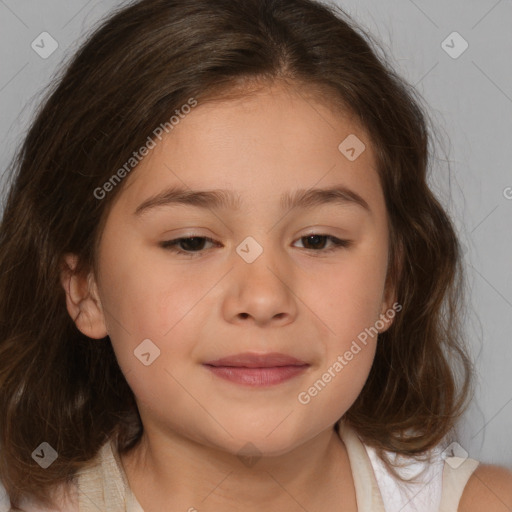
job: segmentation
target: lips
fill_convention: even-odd
[[[253,387],[265,387],[275,385],[289,380],[303,373],[308,369],[310,365],[303,361],[288,355],[279,353],[260,354],[248,353],[242,353],[231,356],[203,363],[203,366],[219,378],[236,384]]]
[[[288,366],[300,366],[307,365],[307,363],[296,358],[280,353],[259,354],[247,353],[241,353],[212,361],[208,361],[203,364],[218,367],[235,367],[258,368],[266,368]]]

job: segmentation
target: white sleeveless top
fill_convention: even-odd
[[[411,459],[406,467],[400,469],[400,474],[406,478],[415,477],[423,469],[419,483],[401,485],[387,470],[373,448],[363,444],[355,431],[343,422],[340,423],[340,435],[346,447],[353,475],[358,512],[456,512],[466,483],[480,462],[470,458],[464,460],[457,457],[442,457],[440,448],[435,451],[436,456],[432,464],[421,463]],[[96,457],[96,462],[89,467],[81,470],[77,473],[78,507],[72,511],[70,507],[66,507],[66,512],[145,512],[131,491],[113,439],[102,446]],[[39,508],[33,504],[24,503],[22,508],[28,512],[64,512],[60,510]],[[0,499],[0,512],[11,512],[10,507],[3,508]]]

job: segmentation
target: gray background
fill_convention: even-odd
[[[454,220],[465,248],[465,259],[471,291],[471,308],[466,327],[478,372],[475,401],[462,422],[458,441],[475,459],[512,468],[512,370],[512,342],[510,334],[512,327],[512,171],[512,70],[509,62],[512,51],[512,2],[508,0],[454,0],[450,1],[390,0],[338,0],[338,4],[366,28],[383,46],[399,73],[419,90],[426,102],[440,135],[431,184]],[[35,109],[54,72],[74,51],[103,15],[122,2],[110,0],[0,0],[0,168],[3,175],[19,140],[23,137]],[[31,43],[45,30],[58,42],[58,49],[45,60],[31,48]],[[441,44],[455,30],[468,42],[468,49],[457,58],[448,55]],[[447,42],[456,50],[461,47],[459,41]]]

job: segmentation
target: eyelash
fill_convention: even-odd
[[[165,250],[181,255],[192,257],[196,254],[200,255],[205,250],[193,251],[184,251],[177,248],[178,244],[183,240],[198,239],[205,240],[209,242],[216,243],[216,241],[209,237],[195,236],[191,236],[189,237],[182,237],[167,241],[161,242],[160,245]],[[328,249],[305,249],[307,250],[319,253],[330,253],[334,251],[349,247],[352,242],[348,240],[342,240],[330,235],[313,233],[299,238],[299,239],[314,237],[326,237],[335,245]]]

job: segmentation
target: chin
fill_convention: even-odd
[[[229,453],[242,457],[276,457],[288,453],[313,437],[310,433],[303,431],[291,430],[285,426],[283,421],[283,424],[276,423],[256,429],[254,425],[249,425],[245,428],[239,428],[226,429],[231,433],[233,437],[224,437],[221,443],[215,443],[217,447]]]

